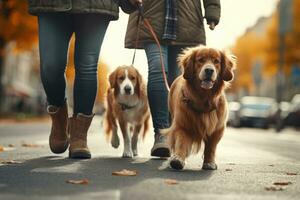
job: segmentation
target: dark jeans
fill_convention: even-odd
[[[66,98],[66,88],[65,71],[67,63],[68,51],[70,39],[73,33],[75,34],[75,52],[74,56],[75,72],[74,92],[73,96],[74,104],[74,114],[81,113],[88,115],[92,113],[93,108],[97,92],[97,69],[99,54],[103,40],[109,21],[105,16],[97,14],[79,14],[57,13],[44,13],[38,15],[39,29],[39,43],[41,70],[41,78],[47,96],[47,100],[50,105],[61,106],[64,102]]]
[[[168,92],[165,86],[161,67],[159,49],[155,43],[150,43],[145,45],[145,50],[148,62],[149,69],[148,74],[148,83],[147,88],[149,104],[155,133],[159,133],[160,128],[161,129],[170,127],[170,122],[168,106]],[[169,85],[171,85],[176,78],[181,74],[181,72],[177,64],[177,56],[182,50],[186,46],[170,46],[162,45],[162,51]]]

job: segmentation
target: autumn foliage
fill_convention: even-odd
[[[274,77],[278,71],[279,57],[279,14],[277,9],[268,20],[263,33],[258,33],[254,30],[250,28],[245,34],[238,39],[232,49],[232,50],[238,59],[238,63],[237,74],[234,89],[243,88],[250,92],[255,87],[252,73],[254,64],[258,59],[263,64],[262,73],[264,77]],[[292,8],[293,15],[292,30],[285,35],[284,42],[285,46],[284,57],[284,66],[283,71],[287,76],[290,75],[292,65],[298,64],[299,66],[300,60],[300,1],[294,0]]]
[[[26,50],[32,48],[37,42],[38,36],[38,32],[37,21],[36,17],[29,15],[27,9],[27,1],[23,0],[0,0],[0,39],[3,43],[3,45],[0,45],[0,52],[2,49],[6,45],[4,44],[11,41],[15,41],[19,50]]]

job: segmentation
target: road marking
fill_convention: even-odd
[[[74,163],[70,164],[64,164],[63,166],[53,167],[37,168],[31,170],[30,172],[37,173],[78,173],[80,171],[81,165],[80,163]]]

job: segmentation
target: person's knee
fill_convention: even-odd
[[[80,58],[76,59],[75,62],[76,78],[83,80],[96,80],[97,78],[97,77],[98,58],[99,57],[93,54],[87,54],[85,55],[81,55]]]
[[[46,80],[48,82],[58,81],[56,80],[64,77],[64,75],[66,67],[66,61],[61,59],[48,59],[46,60],[41,62],[41,76],[42,80]]]

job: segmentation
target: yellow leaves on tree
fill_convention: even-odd
[[[256,60],[262,60],[263,55],[262,46],[264,44],[264,40],[254,32],[249,32],[244,35],[244,36],[239,38],[236,43],[236,44],[232,50],[238,59],[238,66],[236,72],[237,76],[233,86],[235,88],[243,88],[249,91],[253,89],[254,85],[252,78],[252,68]]]
[[[256,32],[250,29],[242,36],[237,40],[232,50],[238,59],[238,65],[236,73],[237,74],[234,88],[238,88],[242,87],[249,91],[253,88],[252,72],[253,70],[254,64],[258,59],[262,64],[262,70],[263,76],[271,77],[275,76],[278,70],[279,60],[279,14],[277,10],[270,18],[264,26],[265,27],[263,33],[257,35]],[[284,42],[285,46],[284,57],[284,66],[283,70],[286,75],[290,74],[292,65],[300,63],[300,1],[294,0],[292,21],[292,30],[285,35]]]
[[[38,34],[37,21],[36,17],[29,15],[27,10],[28,4],[27,6],[27,1],[21,0],[2,0],[0,3],[0,39],[5,43],[9,41],[15,41],[17,45],[17,50],[23,50],[31,48],[37,42]],[[4,44],[2,47],[3,48]]]
[[[98,92],[96,100],[96,103],[100,103],[103,104],[105,99],[105,95],[108,87],[108,82],[107,78],[108,72],[108,67],[105,63],[100,61],[100,62],[98,65]],[[68,63],[66,73],[67,79],[69,84],[73,84],[75,75],[74,60],[74,42],[75,44],[74,34],[71,40],[69,51]]]
[[[284,52],[284,66],[283,70],[286,75],[289,75],[291,71],[291,65],[300,63],[300,26],[299,28],[300,20],[300,1],[294,0],[292,8],[293,15],[292,16],[292,29],[285,35],[284,40],[285,51]],[[279,15],[278,11],[273,14],[271,21],[268,28],[266,38],[267,42],[265,51],[266,53],[266,66],[264,70],[270,75],[274,75],[277,71],[279,62],[279,30],[278,32],[279,26]]]

